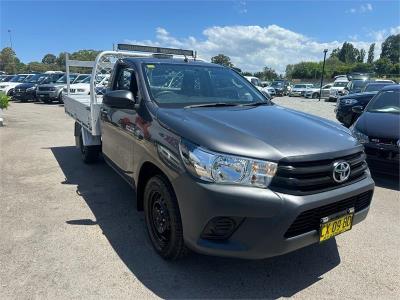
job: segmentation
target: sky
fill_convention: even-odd
[[[291,64],[306,60],[317,61],[322,59],[325,47],[330,51],[340,46],[344,41],[350,41],[357,47],[367,50],[372,42],[377,43],[375,57],[379,56],[381,43],[388,35],[400,33],[400,1],[284,1],[132,1],[36,1],[0,0],[0,48],[10,46],[10,29],[13,48],[22,62],[40,61],[46,53],[57,54],[64,51],[71,52],[82,49],[111,50],[114,43],[133,43],[192,49],[196,50],[201,58],[208,60],[213,56],[222,53],[230,56],[234,64],[245,71],[259,71],[265,66],[272,67],[280,73],[284,72],[287,64]]]

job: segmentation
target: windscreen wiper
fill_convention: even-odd
[[[217,102],[215,103],[207,103],[192,105],[185,106],[184,108],[190,108],[207,107],[219,107],[236,106],[240,106],[240,104],[236,103],[231,103]]]
[[[241,104],[241,106],[257,106],[268,105],[272,105],[272,103],[268,101],[269,102],[254,102],[245,104]]]

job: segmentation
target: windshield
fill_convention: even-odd
[[[28,75],[17,75],[13,77],[10,81],[11,82],[23,82]]]
[[[345,87],[346,86],[348,82],[335,82],[333,85],[333,87]]]
[[[59,78],[56,82],[57,83],[62,83],[66,84],[67,83],[67,79],[66,75],[63,75],[63,76]],[[78,75],[74,74],[70,74],[69,76],[70,80],[70,84],[71,83],[75,80]]]
[[[372,99],[367,108],[368,113],[369,112],[388,113],[395,113],[399,114],[400,112],[400,94],[399,90],[395,90],[397,91],[385,91],[380,93]]]
[[[91,77],[89,76],[79,81],[73,83],[90,83]]]
[[[186,64],[143,64],[143,70],[148,88],[151,96],[157,103],[163,106],[176,107],[181,107],[190,105],[205,104],[209,103],[242,104],[261,102],[266,102],[265,97],[248,81],[230,69],[220,67],[198,66]]]
[[[364,92],[368,92],[379,91],[384,87],[391,84],[391,83],[386,84],[382,83],[376,83],[374,84],[368,84],[363,91]]]
[[[2,82],[9,82],[16,76],[14,75],[10,75],[12,76],[8,76],[3,79]]]
[[[78,75],[74,81],[73,80],[74,85],[76,83],[82,83],[86,82],[86,81],[88,77],[90,82],[90,75]]]
[[[33,76],[27,80],[27,82],[32,83],[38,83],[44,80],[47,76],[43,74],[37,74]]]
[[[276,81],[272,83],[271,86],[275,87],[279,87],[283,85],[283,82]]]
[[[295,84],[293,88],[297,89],[298,88],[305,88],[306,86],[302,84],[296,84],[296,86]]]

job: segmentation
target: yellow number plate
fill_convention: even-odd
[[[321,223],[320,230],[320,243],[349,230],[351,230],[353,221],[353,214],[347,214],[340,217],[322,224]]]

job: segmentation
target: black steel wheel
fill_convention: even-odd
[[[144,195],[144,207],[147,230],[151,241],[154,248],[159,255],[165,259],[170,260],[175,260],[184,256],[187,254],[188,250],[184,243],[183,236],[183,232],[181,218],[179,209],[175,195],[167,179],[161,175],[156,175],[149,180],[146,185]]]

